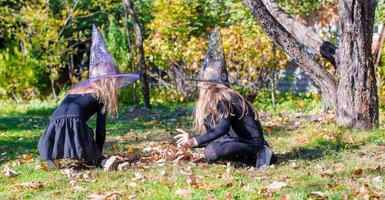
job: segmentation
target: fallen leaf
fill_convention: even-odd
[[[353,174],[356,176],[361,176],[363,172],[364,171],[360,168],[357,169],[356,168]]]
[[[79,176],[79,173],[76,173],[74,169],[70,168],[66,168],[68,169],[64,169],[63,172],[68,178],[74,178]]]
[[[178,189],[175,193],[176,195],[184,197],[190,197],[191,193],[192,192],[188,189]]]
[[[122,163],[122,157],[118,156],[111,156],[106,162],[104,166],[103,165],[104,171],[109,171],[116,170],[119,164]]]
[[[28,154],[23,154],[18,157],[17,162],[17,163],[21,164],[29,162],[32,162],[33,160],[33,155],[30,153],[26,153]]]
[[[191,186],[195,186],[199,183],[197,183],[197,178],[195,174],[190,175],[187,179],[187,184],[189,184]]]
[[[217,200],[216,196],[212,194],[208,194],[206,198],[206,200]]]
[[[87,198],[91,200],[113,200],[118,199],[118,197],[122,196],[121,192],[114,191],[112,192],[104,192],[100,194],[96,194],[88,195]]]
[[[287,186],[287,183],[281,182],[274,182],[268,186],[267,187],[268,190],[271,191],[275,191]]]
[[[72,180],[69,182],[71,186],[71,189],[79,191],[82,191],[84,189],[78,185],[78,181],[76,180]]]
[[[134,152],[134,148],[130,146],[128,146],[127,149],[126,153],[127,152],[129,154],[130,154]]]
[[[133,181],[137,181],[145,178],[141,173],[137,172],[136,171],[135,176],[132,180]]]
[[[225,200],[232,200],[233,198],[233,197],[232,193],[228,192],[225,192],[224,197]]]
[[[377,177],[372,178],[372,181],[376,183],[381,183],[382,181],[382,177],[381,176],[377,176]]]
[[[291,162],[290,166],[294,169],[299,169],[299,164],[298,166],[296,162]]]
[[[129,170],[130,166],[131,166],[130,163],[126,162],[122,162],[124,163],[119,164],[117,168],[118,171],[125,171]]]
[[[333,177],[333,171],[331,170],[325,170],[321,172],[321,176],[324,177]]]
[[[23,189],[27,188],[36,189],[42,188],[44,187],[43,183],[39,182],[22,182],[24,183],[19,183],[12,185],[12,188],[17,189]]]
[[[326,197],[326,196],[323,192],[317,191],[313,192],[311,192],[310,195],[316,197],[318,199],[325,199]]]
[[[14,177],[18,176],[18,173],[12,169],[8,166],[7,165],[5,166],[3,171],[5,176],[8,177]]]
[[[284,194],[286,195],[282,196],[281,200],[290,200],[291,199],[290,194]]]
[[[215,189],[213,186],[210,186],[206,183],[202,183],[204,184],[198,184],[194,187],[204,190],[209,191],[211,191]]]
[[[45,163],[41,162],[35,166],[35,170],[37,170],[48,171],[48,167]]]

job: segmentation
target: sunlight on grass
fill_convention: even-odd
[[[39,169],[40,163],[36,147],[38,139],[44,129],[55,106],[47,102],[15,105],[1,101],[0,105],[4,106],[0,114],[0,163],[2,171],[8,165],[20,175],[13,177],[7,177],[1,172],[0,179],[0,196],[6,199],[12,198],[31,199],[51,199],[55,198],[72,199],[83,199],[92,194],[117,191],[122,198],[133,199],[205,199],[212,196],[222,199],[262,199],[267,198],[280,199],[288,196],[292,199],[308,199],[319,192],[334,199],[351,198],[361,198],[366,194],[374,195],[385,191],[384,172],[385,130],[382,128],[368,132],[361,132],[337,127],[332,120],[325,120],[312,116],[318,114],[310,109],[306,111],[296,111],[292,108],[287,112],[269,110],[269,114],[261,117],[262,124],[265,130],[267,139],[279,158],[279,163],[267,169],[259,171],[244,165],[232,164],[228,166],[224,163],[215,164],[182,162],[178,164],[152,165],[145,167],[134,167],[126,171],[105,172],[100,169],[90,170],[87,178],[78,178],[75,183],[61,171],[47,171]],[[174,128],[181,127],[187,130],[191,127],[191,105],[176,104],[159,106],[150,111],[139,107],[130,107],[122,108],[118,118],[108,120],[105,154],[113,155],[118,151],[125,151],[129,147],[142,154],[142,148],[154,141],[170,140],[176,133]],[[16,189],[13,185],[25,182],[42,182],[43,188],[35,188]],[[273,182],[281,182],[288,185],[272,191],[267,189]],[[196,177],[197,186],[192,185],[189,181],[191,175],[184,174],[186,170]],[[32,159],[23,160],[21,156],[32,153]],[[94,118],[90,123],[91,128],[95,125]]]

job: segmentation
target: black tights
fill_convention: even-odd
[[[254,165],[256,160],[256,153],[259,148],[263,145],[263,142],[250,141],[239,138],[222,137],[213,141],[208,143],[204,151],[205,157],[208,162],[213,162],[221,160],[226,161],[241,162],[250,165]]]

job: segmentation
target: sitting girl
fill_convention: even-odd
[[[139,79],[139,74],[121,74],[114,61],[108,53],[107,49],[96,27],[93,25],[92,43],[90,55],[89,79],[78,84],[74,88],[69,91],[67,95],[53,114],[47,127],[40,139],[38,145],[41,160],[46,161],[50,169],[57,169],[58,167],[53,160],[66,158],[77,159],[84,159],[99,167],[103,161],[102,152],[106,135],[106,114],[112,115],[116,115],[118,110],[118,101],[117,101],[119,89]],[[86,123],[95,113],[97,115],[96,124],[96,139],[94,139],[93,129],[89,128]]]
[[[211,35],[208,51],[202,65],[201,73],[198,80],[199,96],[194,113],[194,131],[206,134],[196,137],[191,137],[188,133],[181,130],[176,130],[182,133],[176,136],[178,146],[197,147],[205,147],[204,153],[207,161],[211,162],[220,160],[240,162],[254,165],[258,168],[275,163],[277,159],[269,147],[263,136],[263,132],[256,112],[250,103],[246,100],[237,92],[230,88],[228,78],[219,31],[215,29]]]

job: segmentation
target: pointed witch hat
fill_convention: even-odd
[[[219,27],[215,27],[211,32],[209,40],[208,47],[205,57],[201,65],[201,69],[199,74],[196,79],[188,79],[192,81],[204,82],[219,83],[227,85],[231,84],[230,83],[228,77],[227,67],[225,59],[223,47]]]
[[[92,44],[90,52],[89,74],[89,78],[86,80],[81,82],[74,86],[74,88],[83,87],[87,86],[93,82],[103,79],[112,78],[118,78],[122,80],[120,87],[123,87],[129,84],[134,82],[140,78],[140,75],[135,73],[124,74],[120,73],[120,71],[116,63],[112,57],[109,53],[101,36],[98,30],[95,25],[93,25],[92,36]]]

